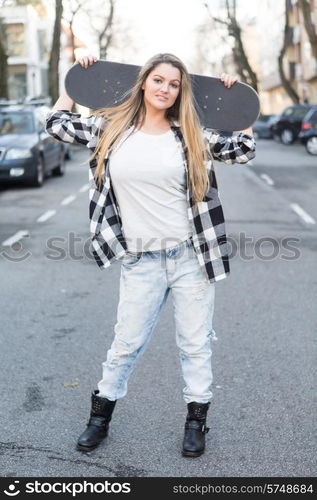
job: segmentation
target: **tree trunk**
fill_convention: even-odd
[[[213,20],[213,21],[227,26],[228,35],[233,37],[234,39],[233,58],[236,66],[237,72],[243,81],[252,86],[257,92],[258,88],[257,74],[252,69],[245,51],[241,35],[241,30],[236,17],[236,0],[232,0],[232,2],[226,0],[227,17],[228,21],[214,17],[209,9],[208,3],[206,1],[204,4]]]
[[[6,52],[5,41],[5,27],[1,21],[0,17],[0,76],[1,74],[0,83],[0,98],[4,98],[9,99],[8,82],[8,56]]]
[[[73,17],[69,24],[70,32],[71,41],[72,57],[72,62],[74,63],[76,59],[75,54],[75,37],[73,31],[73,21],[74,17]]]
[[[62,0],[55,0],[55,19],[53,37],[51,53],[49,63],[49,70],[48,74],[49,84],[49,94],[54,104],[58,98],[59,94],[59,70],[60,48],[61,21],[63,10]]]
[[[299,5],[303,15],[305,29],[307,33],[312,50],[313,55],[316,60],[317,60],[317,38],[316,27],[312,20],[311,13],[311,7],[309,1],[305,0],[299,0]],[[317,11],[316,14],[317,16]]]
[[[292,86],[290,82],[286,77],[284,70],[283,64],[284,56],[288,47],[290,44],[290,36],[291,30],[289,25],[288,12],[288,4],[287,0],[285,0],[285,17],[284,36],[283,45],[280,52],[278,59],[278,63],[279,73],[282,85],[294,104],[299,104],[300,100],[298,94]]]
[[[240,75],[245,78],[247,84],[253,87],[255,91],[258,91],[258,86],[257,77],[256,73],[252,70],[245,51],[241,36],[241,29],[237,22],[236,18],[231,18],[230,33],[234,38],[235,40],[234,56],[238,69]]]
[[[115,4],[114,0],[110,0],[110,7],[109,14],[106,20],[106,22],[104,28],[99,34],[99,36],[100,58],[105,60],[107,59],[108,51],[112,41],[112,32],[114,12],[114,8]]]

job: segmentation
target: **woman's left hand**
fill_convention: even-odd
[[[238,82],[238,77],[235,77],[230,75],[226,73],[222,73],[220,77],[220,79],[224,84],[227,88],[230,88],[237,80]]]

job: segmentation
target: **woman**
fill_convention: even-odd
[[[91,397],[91,408],[89,422],[77,442],[77,450],[88,451],[94,449],[107,436],[109,425],[116,402],[126,395],[128,378],[147,345],[161,310],[172,290],[177,344],[180,350],[180,360],[185,386],[182,393],[187,406],[182,455],[196,458],[205,450],[206,418],[212,395],[211,340],[217,340],[212,325],[216,282],[226,277],[229,272],[228,253],[223,214],[212,161],[213,157],[226,163],[245,163],[255,156],[255,143],[250,128],[230,137],[226,137],[201,127],[194,106],[189,74],[180,59],[169,53],[155,55],[143,66],[127,100],[114,108],[103,108],[86,117],[70,112],[73,102],[65,92],[59,98],[47,118],[47,132],[60,141],[84,143],[92,152],[90,160],[90,212],[93,254],[98,264],[102,269],[121,259],[120,294],[114,338],[103,366],[103,375]],[[238,79],[223,73],[220,78],[229,89]],[[94,56],[87,56],[76,61],[86,68],[97,60]]]

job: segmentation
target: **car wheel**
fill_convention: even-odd
[[[294,142],[295,138],[295,136],[292,130],[290,129],[284,129],[281,134],[281,141],[284,145],[288,145]]]
[[[272,136],[272,137],[274,141],[279,143],[281,141],[280,137],[277,133],[273,133]]]
[[[317,136],[313,136],[308,139],[305,146],[308,153],[312,155],[317,155]]]
[[[59,165],[52,170],[52,174],[55,176],[63,176],[65,173],[66,166],[65,161],[65,154],[64,150],[62,150],[61,155],[61,157]]]
[[[42,156],[39,156],[37,165],[36,170],[33,177],[29,183],[31,186],[36,187],[41,187],[43,184],[45,175],[45,171],[44,162]]]
[[[253,136],[255,140],[258,140],[260,136],[258,132],[254,131],[253,132]]]
[[[71,160],[72,158],[72,152],[70,148],[71,147],[68,147],[65,154],[65,159],[67,160]]]

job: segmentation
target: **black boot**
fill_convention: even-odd
[[[108,433],[109,424],[116,401],[112,401],[106,398],[98,396],[99,390],[95,390],[91,396],[91,409],[90,418],[87,424],[87,428],[80,436],[77,443],[77,449],[81,451],[90,451],[98,446]]]
[[[210,430],[206,425],[206,421],[207,413],[210,403],[202,403],[192,402],[187,404],[188,409],[188,413],[186,418],[183,445],[182,455],[189,457],[197,457],[204,453],[205,445],[205,434]]]

